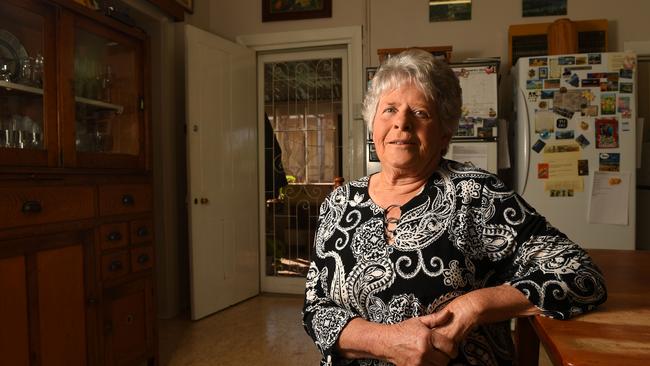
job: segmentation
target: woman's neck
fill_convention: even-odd
[[[391,205],[397,205],[401,206],[420,193],[422,188],[428,179],[428,176],[408,176],[393,174],[383,170],[372,176],[369,185],[369,193],[374,202],[380,206],[385,208]]]

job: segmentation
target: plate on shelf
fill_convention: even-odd
[[[18,39],[13,34],[6,30],[0,28],[0,80],[9,81],[15,81],[19,73],[21,60],[28,60],[28,55],[24,47]]]

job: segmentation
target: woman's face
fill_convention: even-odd
[[[403,85],[399,88],[385,93],[380,98],[373,123],[373,140],[383,169],[390,168],[409,173],[428,172],[429,168],[435,169],[440,158],[442,149],[446,147],[451,137],[444,129],[436,116],[435,107],[418,88],[409,83]]]

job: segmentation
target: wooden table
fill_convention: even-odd
[[[604,275],[608,292],[608,300],[596,310],[568,321],[556,320],[539,316],[518,319],[517,324],[516,342],[518,346],[519,366],[538,365],[538,351],[540,340],[554,365],[591,366],[606,365],[645,366],[650,365],[650,251],[595,250],[591,249],[589,253]]]

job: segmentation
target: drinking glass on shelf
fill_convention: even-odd
[[[114,75],[111,66],[107,65],[105,71],[102,76],[101,83],[101,99],[106,102],[110,103],[112,98],[111,91],[112,86],[114,79]]]
[[[19,66],[18,83],[26,85],[30,85],[32,82],[33,60],[34,59],[30,57],[26,57],[19,60]]]
[[[33,63],[31,79],[32,83],[40,88],[43,84],[44,60],[44,55],[38,54],[33,59]]]

